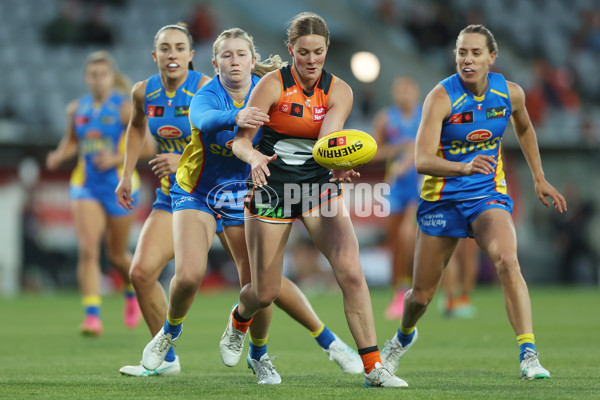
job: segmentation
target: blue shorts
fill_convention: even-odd
[[[123,217],[130,214],[133,210],[127,210],[118,203],[117,197],[113,190],[107,188],[99,185],[98,187],[76,186],[71,185],[69,189],[69,193],[71,200],[94,200],[99,202],[109,217]],[[132,193],[134,204],[137,204],[139,200],[139,190]]]
[[[390,185],[390,193],[387,197],[390,204],[390,213],[393,214],[403,213],[410,204],[416,204],[419,200],[418,174],[414,173],[406,176],[400,177]]]
[[[223,224],[222,219],[220,215],[217,215],[216,220],[216,233],[222,233],[223,231]]]
[[[468,237],[474,237],[471,224],[483,211],[494,208],[500,208],[505,210],[512,214],[513,206],[513,202],[509,195],[497,194],[489,197],[462,201],[442,201],[431,202],[420,199],[417,211],[417,220],[420,230],[429,236],[441,236],[463,238]]]
[[[173,212],[172,207],[172,203],[170,195],[164,194],[161,189],[162,188],[157,188],[156,191],[156,199],[152,205],[152,209],[158,209],[166,211],[170,213],[172,213]]]
[[[175,181],[170,190],[173,212],[190,209],[202,211],[212,215],[216,218],[219,214],[223,226],[232,226],[244,224],[244,215],[243,202],[233,201],[228,198],[222,200],[214,197],[210,202],[206,195],[202,195],[197,192],[189,193],[179,187]]]

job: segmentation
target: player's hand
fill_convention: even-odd
[[[254,185],[255,185],[260,187],[267,184],[267,179],[265,178],[270,176],[270,172],[267,165],[278,157],[276,153],[271,156],[267,156],[257,151],[254,151],[249,163],[251,166],[251,175]]]
[[[118,203],[123,207],[128,210],[134,210],[134,202],[131,196],[131,178],[122,177],[118,184],[117,189],[116,187],[115,193],[117,197]]]
[[[536,194],[539,199],[546,207],[550,207],[550,204],[546,198],[546,197],[550,197],[552,200],[552,204],[557,212],[563,213],[567,211],[567,206],[566,201],[563,195],[549,183],[545,180],[541,181],[542,182],[535,183],[535,190]]]
[[[238,112],[235,118],[236,125],[241,128],[258,128],[265,124],[269,122],[269,115],[261,111],[256,107],[246,107]]]
[[[465,171],[464,175],[470,176],[476,173],[480,173],[486,175],[494,172],[497,162],[494,156],[485,155],[479,154],[471,161],[465,165]]]
[[[163,153],[157,155],[147,163],[152,167],[153,173],[160,178],[176,173],[178,165],[181,155],[174,153]]]
[[[60,155],[57,151],[52,151],[48,153],[46,160],[46,168],[51,171],[55,171],[60,165],[62,161]]]
[[[357,172],[352,169],[348,169],[350,170],[331,170],[333,177],[328,181],[333,182],[339,181],[342,182],[352,182],[352,179],[356,179],[360,178],[360,173]]]

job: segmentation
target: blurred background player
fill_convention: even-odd
[[[386,161],[386,172],[385,181],[390,184],[390,193],[388,197],[390,204],[390,215],[386,220],[386,231],[387,245],[392,257],[392,288],[394,292],[393,298],[384,313],[387,319],[399,319],[402,315],[404,296],[411,285],[416,228],[416,213],[419,196],[419,188],[420,180],[414,164],[414,146],[422,112],[422,104],[420,100],[420,90],[415,80],[409,77],[400,76],[394,80],[391,91],[393,105],[384,109],[377,114],[374,122],[373,135],[378,145],[378,151],[374,159]]]
[[[116,191],[119,203],[128,210],[132,210],[136,204],[132,194],[132,175],[144,145],[148,128],[154,139],[145,141],[158,144],[158,154],[149,162],[155,175],[160,179],[160,187],[156,189],[156,199],[142,229],[134,255],[130,275],[143,315],[152,337],[160,331],[167,313],[167,297],[158,278],[166,265],[174,256],[171,197],[169,191],[175,180],[175,175],[181,154],[191,139],[191,130],[188,117],[191,100],[199,88],[211,79],[207,76],[193,70],[192,59],[194,55],[191,36],[184,24],[162,26],[155,35],[152,52],[152,56],[160,72],[135,85],[132,92],[133,105],[130,122],[127,131],[124,171]],[[180,372],[179,360],[171,347],[161,367],[149,372],[141,365],[125,366],[120,369],[121,374],[136,376],[157,375],[174,375]]]
[[[102,50],[89,55],[85,67],[85,81],[91,92],[67,106],[67,127],[65,135],[56,149],[47,155],[46,165],[49,170],[55,170],[65,161],[78,154],[78,161],[70,179],[70,195],[78,243],[78,256],[77,275],[86,317],[80,327],[83,334],[99,336],[103,329],[100,317],[101,299],[101,276],[100,255],[102,240],[104,236],[109,261],[119,272],[125,283],[125,299],[124,322],[131,329],[140,321],[141,313],[128,275],[131,262],[131,255],[128,249],[130,227],[134,218],[133,213],[120,207],[114,192],[122,172],[125,131],[131,112],[131,105],[125,93],[130,89],[129,81],[118,71],[110,54]],[[132,171],[132,196],[137,199],[140,182],[138,174]]]
[[[444,293],[440,297],[439,308],[444,315],[448,317],[465,318],[474,318],[477,312],[471,301],[471,295],[477,282],[479,266],[479,249],[475,241],[470,238],[464,238],[459,240],[458,244],[443,273],[441,286]]]

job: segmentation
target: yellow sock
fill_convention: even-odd
[[[185,320],[186,316],[185,316],[181,318],[172,318],[168,313],[167,317],[167,321],[170,325],[175,326],[179,325]]]
[[[317,331],[311,332],[311,335],[316,338],[322,333],[325,327],[324,323],[322,321],[320,327]]]
[[[84,307],[91,306],[100,306],[101,304],[101,296],[97,295],[92,295],[88,296],[83,296],[82,299],[82,304]]]
[[[258,347],[266,345],[268,340],[268,335],[263,339],[259,339],[253,338],[250,334],[250,341],[253,345]]]
[[[526,334],[518,335],[516,339],[517,339],[519,345],[521,345],[525,343],[528,343],[535,344],[534,334],[532,333],[528,333]]]
[[[400,330],[401,334],[405,335],[409,335],[415,330],[416,326],[415,326],[408,328],[403,327],[402,323],[401,325],[400,323]]]

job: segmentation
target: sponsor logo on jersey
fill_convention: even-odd
[[[174,110],[174,116],[177,117],[188,116],[189,114],[189,106],[176,106]]]
[[[79,115],[75,117],[75,125],[79,126],[80,125],[84,125],[90,122],[90,118],[84,115]]]
[[[478,111],[481,111],[483,106],[481,103],[479,105],[478,103],[476,107]]]
[[[232,140],[227,141],[225,145],[228,149],[232,149],[233,142],[233,138]]]
[[[300,104],[294,103],[292,103],[290,114],[292,116],[303,117],[303,112],[304,106]]]
[[[328,141],[328,148],[343,146],[345,146],[347,142],[347,140],[346,136],[339,136],[341,137],[330,138]]]
[[[490,119],[501,118],[506,116],[506,106],[504,106],[500,107],[490,108],[486,109],[486,119]]]
[[[325,106],[314,106],[313,108],[312,106],[313,116],[313,122],[318,122],[322,121],[325,116],[326,112],[326,110]]]
[[[284,97],[287,97],[295,93],[297,93],[297,89],[294,89],[294,90],[286,92],[284,95]]]
[[[111,116],[103,116],[101,119],[101,123],[108,125],[111,125],[115,123],[115,118]]]
[[[473,123],[473,111],[468,111],[462,113],[452,114],[450,118],[450,124],[456,124]]]
[[[147,110],[147,116],[150,118],[160,118],[164,117],[164,106],[148,105]]]
[[[178,138],[182,136],[182,132],[176,127],[171,125],[166,125],[161,127],[157,130],[157,134],[162,137],[165,138],[171,139],[172,138]]]
[[[451,146],[448,150],[449,153],[453,155],[463,154],[463,155],[471,153],[475,151],[483,151],[496,149],[503,139],[499,136],[489,140],[485,140],[481,139],[478,141],[465,142],[458,140],[451,142]],[[482,134],[482,137],[488,133],[482,133],[477,131],[472,133]]]
[[[86,130],[85,137],[88,139],[98,139],[102,137],[103,136],[101,131],[96,129],[91,129],[87,131]]]
[[[279,110],[280,112],[293,116],[302,117],[303,115],[303,110],[304,106],[302,104],[286,102],[283,102],[280,107]]]
[[[311,103],[310,105],[311,99],[306,99],[305,102],[306,106],[310,108],[311,108]]]
[[[470,142],[483,142],[488,140],[491,139],[492,135],[491,131],[482,129],[480,130],[476,130],[471,132],[466,136],[466,140]]]

